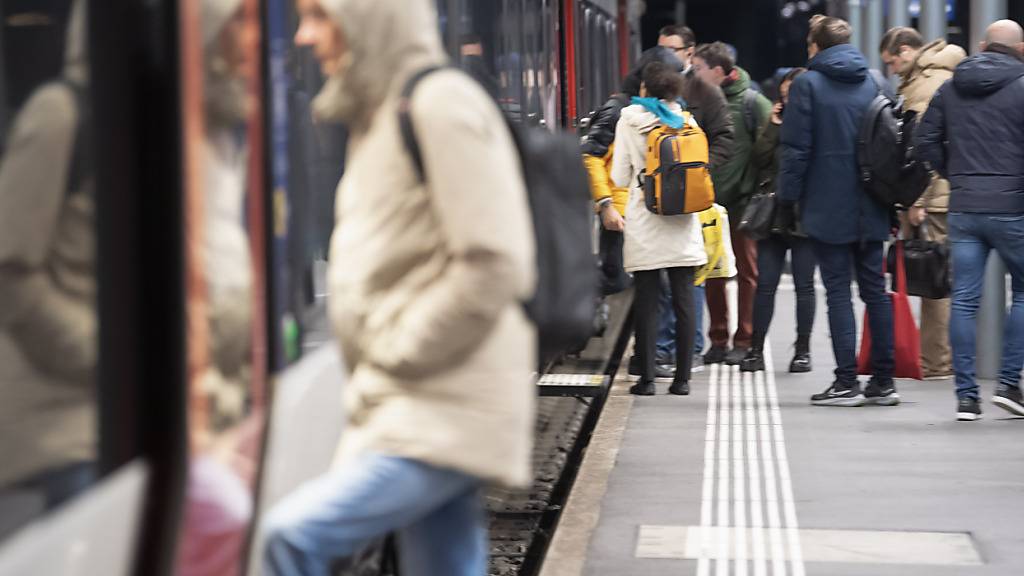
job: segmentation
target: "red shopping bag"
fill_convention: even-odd
[[[896,250],[896,268],[895,272],[897,289],[895,293],[891,292],[894,339],[894,377],[922,380],[923,376],[920,361],[920,336],[908,299],[907,290],[903,241],[897,241]],[[864,313],[864,330],[858,360],[858,373],[864,375],[872,375],[871,356],[871,335],[867,311]],[[883,271],[885,272],[886,263],[883,258]]]

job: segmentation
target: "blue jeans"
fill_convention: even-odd
[[[457,472],[436,468],[415,460],[371,454],[307,483],[272,508],[262,526],[265,543],[263,570],[264,576],[328,576],[335,562],[351,557],[373,541],[393,531],[397,531],[402,576],[485,576],[487,568],[488,546],[485,514],[479,497],[480,480]]]
[[[659,299],[659,318],[656,354],[659,363],[665,363],[676,364],[675,316],[671,303],[671,294],[668,286],[667,277],[663,272],[661,292]],[[705,305],[705,285],[694,286],[693,293],[695,330],[694,347],[693,355],[700,355],[703,351],[705,343],[703,333],[703,313]]]
[[[857,337],[851,290],[852,275],[855,270],[860,296],[867,308],[872,337],[871,355],[873,379],[881,385],[891,383],[894,366],[892,304],[886,289],[883,271],[883,242],[870,242],[838,245],[814,241],[815,253],[827,293],[828,314],[833,350],[837,366],[835,373],[837,382],[847,385],[857,382]]]
[[[979,395],[975,367],[976,345],[976,322],[984,281],[985,270],[989,252],[994,248],[1005,263],[1011,275],[1013,299],[1009,319],[1005,326],[1000,383],[1014,387],[1019,386],[1024,365],[1024,214],[1008,215],[950,213],[948,217],[949,237],[952,246],[953,286],[950,332],[957,395],[961,398],[969,397],[977,399]]]

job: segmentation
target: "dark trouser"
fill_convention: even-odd
[[[634,316],[636,328],[636,352],[640,362],[642,381],[653,381],[655,368],[659,318],[660,270],[634,272],[634,278],[636,289],[634,304]],[[691,267],[666,268],[671,296],[672,307],[676,320],[676,350],[692,350],[695,330],[693,296],[693,286],[695,269]],[[692,359],[690,354],[679,354],[676,360],[676,380],[681,381],[689,381]]]
[[[602,295],[606,296],[623,291],[630,285],[630,279],[624,268],[623,255],[624,233],[608,230],[602,227],[599,238],[599,246],[601,266],[601,285]]]
[[[748,348],[752,344],[754,299],[758,281],[757,256],[757,243],[737,229],[740,217],[730,220],[732,246],[735,254],[738,273],[738,327],[733,339],[733,346],[737,348]],[[712,346],[719,347],[727,347],[729,343],[728,321],[729,315],[726,287],[728,279],[719,278],[707,280],[706,297],[711,319],[709,333]]]
[[[812,240],[773,235],[769,238],[758,242],[758,282],[754,307],[754,317],[753,342],[755,346],[762,347],[773,317],[776,292],[782,275],[787,251],[791,251],[791,265],[797,303],[796,309],[798,342],[809,338],[813,327],[816,304],[816,297],[814,285],[814,274],[816,262]]]
[[[881,384],[891,383],[894,365],[892,303],[886,289],[883,268],[883,242],[873,242],[846,244],[831,244],[814,241],[814,249],[827,293],[828,316],[834,354],[837,366],[835,373],[837,381],[848,385],[857,381],[857,337],[851,290],[852,274],[855,270],[860,296],[867,308],[872,338],[871,360],[874,379]]]

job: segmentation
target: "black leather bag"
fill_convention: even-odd
[[[742,232],[755,241],[767,239],[774,231],[776,224],[776,212],[777,204],[774,192],[760,192],[751,197],[742,215],[738,228]]]
[[[951,293],[951,269],[949,249],[946,244],[928,240],[921,237],[921,231],[927,231],[923,224],[911,239],[899,240],[904,246],[904,256],[908,295],[931,299],[947,299]],[[896,247],[895,242],[889,249],[887,258],[889,269],[894,271],[896,264]]]

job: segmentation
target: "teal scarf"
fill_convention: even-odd
[[[672,128],[677,129],[682,128],[685,122],[683,117],[673,112],[662,100],[651,97],[632,97],[631,103],[643,106],[647,110],[659,118],[663,123]]]

